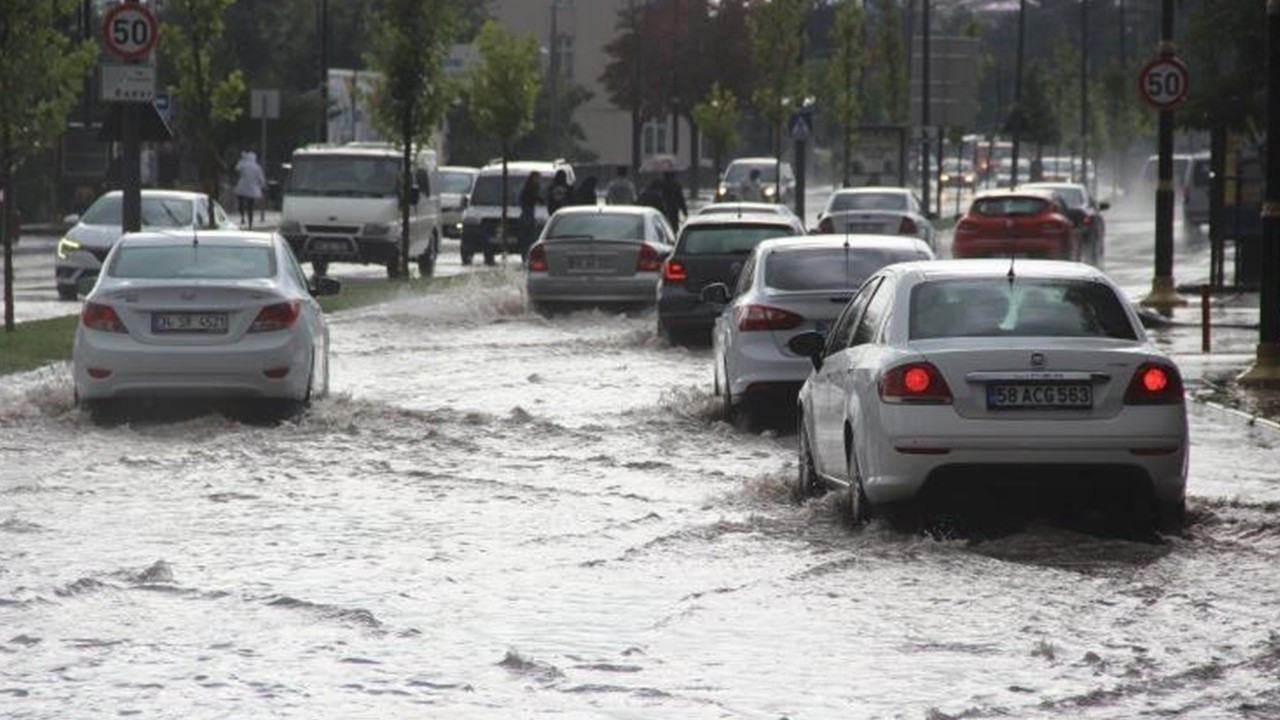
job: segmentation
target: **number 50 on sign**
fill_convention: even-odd
[[[1162,57],[1148,63],[1141,71],[1139,77],[1139,89],[1143,99],[1149,104],[1161,110],[1174,108],[1185,99],[1189,88],[1188,68],[1178,59],[1171,57]]]
[[[156,43],[157,39],[157,24],[154,16],[146,6],[134,3],[128,3],[114,6],[103,18],[102,33],[105,46],[110,53],[125,60],[141,60],[146,58]]]

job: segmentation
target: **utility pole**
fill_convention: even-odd
[[[1280,386],[1280,0],[1268,0],[1266,5],[1267,19],[1267,53],[1266,140],[1265,199],[1261,215],[1263,232],[1261,258],[1260,323],[1260,337],[1254,364],[1238,379],[1243,384],[1275,387]]]
[[[1012,121],[1011,187],[1016,187],[1018,183],[1018,169],[1023,118],[1023,113],[1021,105],[1024,50],[1026,0],[1019,0],[1018,23],[1018,34],[1016,46],[1015,79],[1014,107],[1011,119]]]
[[[642,112],[641,108],[642,90],[641,92],[643,54],[641,50],[641,37],[640,26],[636,9],[636,0],[628,0],[628,10],[633,42],[632,85],[632,97],[631,120],[632,127],[631,150],[631,170],[634,176],[638,176],[641,152]]]
[[[1174,112],[1171,106],[1163,106],[1158,115],[1158,178],[1156,194],[1155,269],[1151,292],[1141,301],[1142,305],[1154,308],[1166,316],[1175,307],[1187,305],[1187,300],[1177,294],[1173,278],[1173,224],[1174,216],[1173,165],[1173,136]],[[1171,61],[1175,59],[1175,49],[1173,41],[1174,21],[1174,0],[1162,0],[1160,59]]]
[[[329,107],[328,74],[329,68],[327,40],[328,32],[328,0],[319,0],[318,44],[319,49],[321,110],[319,138],[321,142],[328,142],[328,115]]]
[[[933,176],[929,138],[930,110],[930,73],[931,69],[930,48],[930,12],[931,0],[922,0],[922,75],[921,98],[921,125],[922,139],[920,160],[921,164],[922,206],[926,213],[930,207],[930,182]]]
[[[558,83],[560,72],[558,18],[559,0],[550,0],[550,25],[548,77],[549,109],[547,143],[547,157],[552,158],[557,157],[557,123],[559,88]]]
[[[1080,111],[1080,160],[1081,164],[1080,183],[1089,188],[1088,158],[1088,135],[1089,131],[1088,116],[1088,8],[1089,0],[1081,0],[1080,36],[1081,40],[1080,85],[1081,106]]]

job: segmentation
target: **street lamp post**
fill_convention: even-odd
[[[1025,18],[1026,0],[1019,0],[1018,21],[1018,34],[1016,48],[1014,107],[1012,117],[1012,144],[1010,185],[1015,188],[1018,183],[1018,170],[1023,119],[1023,114],[1021,105],[1025,28]]]
[[[1265,200],[1262,211],[1262,242],[1260,304],[1260,336],[1254,364],[1238,379],[1244,384],[1280,387],[1280,0],[1268,0],[1266,5],[1268,73],[1267,82],[1266,117],[1267,130],[1266,141]]]

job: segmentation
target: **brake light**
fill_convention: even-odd
[[[250,327],[249,332],[260,332],[282,330],[293,326],[301,312],[301,301],[294,300],[287,302],[277,303],[263,307]]]
[[[886,372],[879,381],[879,393],[883,402],[893,403],[949,404],[953,399],[949,387],[937,368],[929,362],[916,362],[895,367]]]
[[[123,333],[127,331],[112,306],[91,302],[86,302],[81,312],[81,322],[87,328],[103,331]]]
[[[673,283],[684,283],[688,278],[687,268],[681,262],[674,260],[668,260],[663,266],[663,281]]]
[[[641,243],[636,268],[636,272],[657,272],[661,270],[663,264],[661,256],[655,248],[646,243]]]
[[[899,226],[898,233],[902,235],[915,235],[918,231],[917,223],[908,217],[903,217]]]
[[[1125,405],[1157,405],[1180,404],[1184,403],[1184,391],[1179,373],[1174,367],[1157,363],[1145,363],[1137,368],[1125,394]]]
[[[547,272],[548,266],[546,256],[545,246],[539,243],[532,246],[528,252],[527,261],[527,267],[530,272]]]
[[[800,325],[805,319],[801,316],[786,310],[763,305],[750,304],[737,307],[735,311],[735,319],[740,331],[747,332],[753,331],[782,330],[792,329]]]

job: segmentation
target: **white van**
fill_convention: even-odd
[[[402,222],[400,203],[402,152],[394,145],[377,143],[352,143],[344,145],[320,145],[301,148],[293,152],[283,198],[282,221],[279,229],[300,261],[309,261],[317,275],[325,275],[330,262],[385,265],[390,278],[398,272]],[[416,152],[414,168],[416,190],[410,199],[409,259],[416,262],[421,276],[432,275],[439,252],[440,237],[438,196],[436,192],[436,155],[434,149]]]
[[[507,236],[504,240],[499,231],[504,205],[502,189],[502,160],[493,160],[481,168],[471,189],[467,206],[463,211],[460,250],[461,264],[470,265],[475,254],[482,254],[486,264],[492,264],[496,255],[504,249],[516,252],[521,250],[518,234],[520,212],[519,195],[527,178],[535,171],[539,173],[541,202],[535,207],[535,237],[540,233],[548,218],[546,202],[547,191],[556,173],[564,170],[568,184],[573,187],[577,184],[573,167],[562,159],[550,161],[507,161],[508,182],[506,203],[507,219]]]

